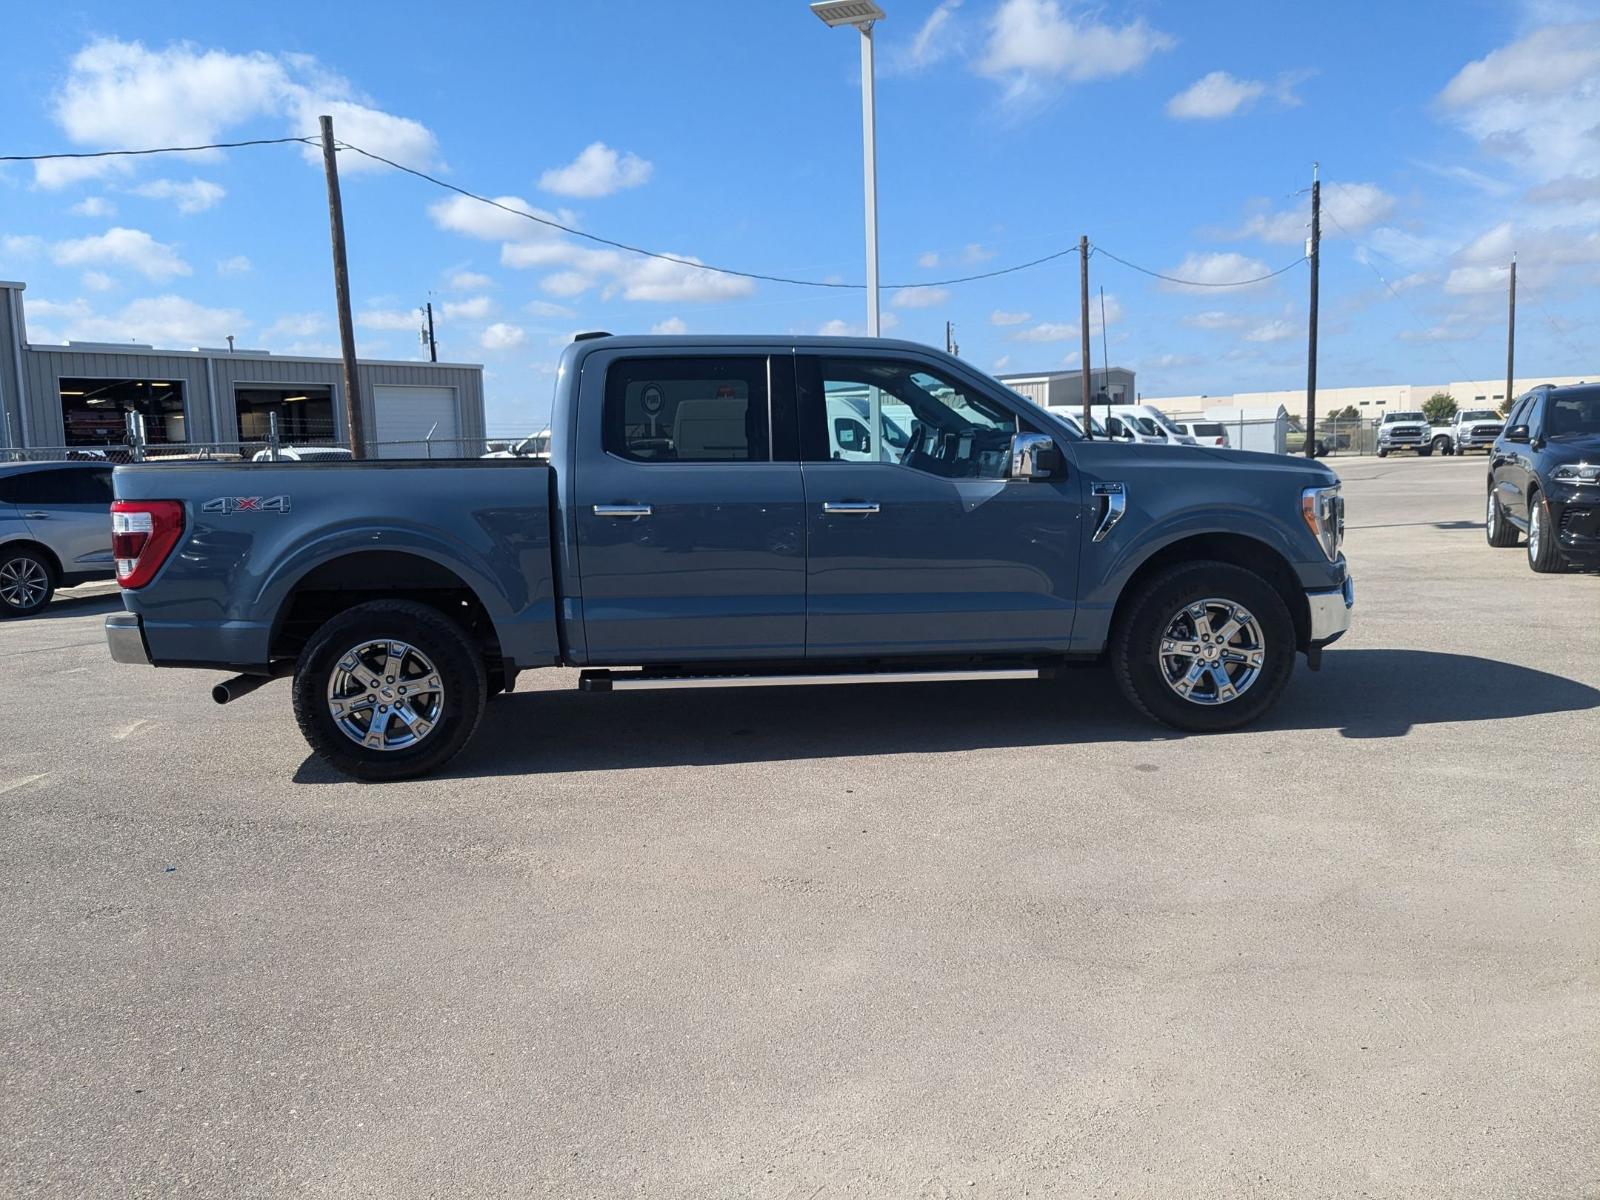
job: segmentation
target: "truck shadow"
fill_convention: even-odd
[[[590,695],[562,689],[517,693],[493,701],[470,747],[440,774],[457,778],[749,763],[889,754],[948,753],[975,749],[1172,741],[1191,736],[1151,724],[1126,707],[1106,671],[1088,668],[1048,682],[896,685],[825,688],[693,690]],[[1403,649],[1337,649],[1327,652],[1320,676],[1299,668],[1277,710],[1248,732],[1337,729],[1347,739],[1396,738],[1423,724],[1491,720],[1600,707],[1600,689],[1527,667],[1472,656]],[[312,757],[294,775],[299,783],[343,782],[343,778]]]

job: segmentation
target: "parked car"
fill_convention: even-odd
[[[1181,434],[1193,439],[1194,444],[1213,446],[1226,446],[1230,445],[1225,424],[1218,422],[1194,422],[1174,423],[1173,427]]]
[[[1492,409],[1458,411],[1445,427],[1434,427],[1433,449],[1444,454],[1463,454],[1470,450],[1479,449],[1489,455],[1504,426],[1504,421],[1498,412]]]
[[[515,458],[543,458],[548,456],[550,433],[549,428],[525,438],[502,444],[497,448],[491,449],[480,457],[488,459]]]
[[[337,446],[289,446],[279,446],[277,453],[277,461],[293,463],[314,462],[352,461],[354,456],[350,448]],[[273,451],[268,448],[256,452],[252,457],[253,462],[273,462]]]
[[[296,720],[313,749],[338,770],[368,781],[411,777],[441,766],[470,739],[488,695],[511,688],[520,670],[571,665],[586,691],[1045,677],[1071,665],[1109,660],[1123,695],[1153,719],[1192,732],[1237,728],[1272,707],[1303,651],[1312,666],[1349,625],[1354,593],[1341,548],[1343,509],[1338,477],[1317,463],[1261,454],[1092,439],[949,354],[890,339],[590,336],[567,346],[559,368],[549,459],[119,467],[113,513],[125,610],[107,619],[107,642],[116,661],[241,671],[213,691],[222,702],[289,673]],[[906,410],[905,445],[871,460],[849,460],[827,396],[880,390],[870,446],[883,447],[888,420]]]
[[[1514,404],[1490,453],[1485,533],[1491,547],[1509,547],[1517,544],[1519,532],[1525,534],[1530,569],[1541,573],[1561,571],[1568,563],[1600,567],[1600,385],[1545,386],[1531,390]]]
[[[1432,427],[1421,411],[1397,411],[1384,413],[1378,429],[1376,454],[1381,459],[1390,453],[1401,450],[1410,450],[1423,457],[1433,454],[1432,440],[1434,435]]]
[[[1143,444],[1163,444],[1168,442],[1191,445],[1196,444],[1196,440],[1186,433],[1180,432],[1160,410],[1148,405],[1095,405],[1092,412],[1102,419],[1111,437]]]
[[[58,587],[114,576],[109,513],[112,496],[112,466],[106,462],[76,461],[0,464],[0,615],[20,616],[34,614],[48,605]]]

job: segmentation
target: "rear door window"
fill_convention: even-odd
[[[770,461],[768,364],[764,356],[707,356],[692,358],[632,358],[616,361],[607,372],[603,413],[603,442],[606,452],[637,462]]]
[[[110,468],[66,469],[51,469],[20,473],[0,482],[0,501],[29,505],[103,504],[109,506],[113,500]]]

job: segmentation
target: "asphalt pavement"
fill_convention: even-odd
[[[1600,1175],[1600,574],[1533,575],[1521,550],[1489,550],[1482,532],[1483,459],[1334,460],[1346,480],[1358,623],[1315,675],[1302,665],[1268,723],[1230,736],[1177,736],[1134,717],[1099,670],[1048,682],[579,695],[572,671],[526,676],[442,777],[379,787],[344,782],[307,755],[281,681],[221,709],[207,695],[217,676],[111,664],[100,627],[116,598],[94,587],[0,633],[0,1195],[643,1196],[1595,1197]]]

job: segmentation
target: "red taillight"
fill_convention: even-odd
[[[151,581],[180,539],[184,523],[182,503],[169,500],[135,501],[117,500],[111,506],[113,556],[119,585],[126,589],[137,589]]]

